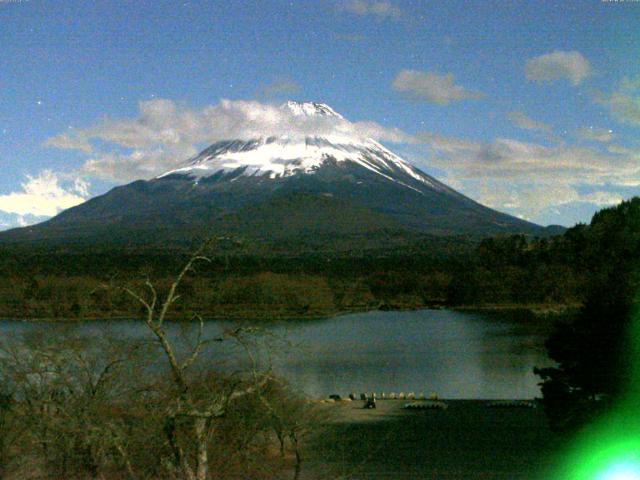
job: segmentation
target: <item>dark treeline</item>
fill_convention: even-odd
[[[209,316],[293,316],[326,315],[344,311],[372,309],[387,305],[401,307],[418,307],[432,303],[445,304],[452,271],[461,269],[473,252],[473,244],[467,239],[436,239],[427,243],[417,244],[398,250],[375,250],[353,256],[343,253],[320,253],[290,256],[260,256],[237,245],[213,244],[211,262],[200,266],[194,276],[183,284],[183,305]],[[141,282],[148,276],[162,289],[189,255],[187,250],[142,250],[79,248],[46,250],[42,248],[26,249],[5,247],[0,253],[0,267],[5,274],[0,279],[0,316],[24,318],[65,318],[117,316],[130,316],[136,313],[123,296],[104,287],[113,281],[136,278]],[[178,305],[174,314],[184,314]]]
[[[573,262],[580,262],[589,273],[585,288],[583,306],[572,321],[559,323],[547,341],[547,348],[550,358],[557,362],[557,367],[537,370],[543,381],[542,390],[545,406],[553,427],[562,430],[574,430],[583,426],[618,403],[626,395],[632,395],[636,402],[640,391],[638,385],[633,385],[632,370],[637,367],[640,338],[637,334],[638,308],[638,295],[640,291],[640,199],[636,198],[618,206],[600,211],[594,217],[590,226],[582,226],[568,232],[581,246],[582,256],[572,258]]]
[[[521,236],[486,239],[478,244],[466,239],[440,239],[438,245],[428,243],[395,250],[375,250],[356,256],[322,253],[291,257],[258,256],[232,250],[213,256],[210,264],[199,267],[197,275],[184,286],[184,303],[209,316],[263,316],[262,311],[274,316],[330,315],[337,312],[383,308],[416,308],[428,306],[527,305],[535,304],[570,305],[580,303],[588,275],[579,226],[561,237],[549,239],[531,239]],[[45,251],[41,249],[26,251],[6,248],[0,252],[0,266],[4,274],[0,280],[0,316],[24,318],[68,318],[110,316],[131,316],[130,304],[102,287],[115,279],[150,277],[160,285],[165,284],[188,256],[187,251],[136,251],[81,249]]]
[[[339,312],[383,308],[416,308],[432,306],[506,307],[559,306],[576,307],[584,303],[591,285],[601,273],[609,255],[606,231],[619,229],[609,209],[594,215],[591,225],[580,224],[555,237],[535,238],[518,235],[488,238],[480,241],[462,237],[449,238],[429,237],[388,249],[382,248],[356,252],[323,252],[272,255],[257,252],[248,241],[224,238],[213,244],[211,263],[199,267],[196,275],[184,285],[184,304],[208,316],[247,317],[329,315]],[[103,287],[116,279],[149,277],[162,287],[190,254],[188,249],[65,247],[5,247],[0,250],[0,267],[4,273],[0,281],[0,316],[31,318],[130,316],[135,313],[129,304]],[[178,308],[175,315],[185,313]]]

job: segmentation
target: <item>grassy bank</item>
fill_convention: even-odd
[[[473,400],[459,400],[447,401],[447,410],[406,411],[401,408],[405,401],[381,400],[376,410],[363,410],[360,402],[340,402],[326,407],[333,415],[333,420],[327,427],[322,436],[315,438],[306,463],[307,478],[360,479],[475,479],[496,480],[535,479],[540,471],[550,464],[561,440],[548,429],[544,414],[540,408],[489,408],[487,401]]]

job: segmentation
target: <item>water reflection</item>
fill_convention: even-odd
[[[309,395],[324,396],[333,393],[369,391],[438,393],[442,398],[532,398],[539,395],[536,378],[532,372],[533,366],[548,364],[542,346],[544,339],[538,332],[481,315],[441,310],[423,310],[407,312],[371,312],[315,321],[281,322],[267,325],[266,330],[279,340],[271,345],[270,351],[275,370]],[[144,325],[136,321],[97,321],[73,327],[89,337],[100,337],[107,334],[124,339],[151,339]],[[34,330],[54,331],[52,323],[5,321],[0,324],[0,332],[4,335]],[[226,368],[235,369],[239,365],[228,362],[234,352],[224,344],[217,343],[207,350],[206,363],[226,362]],[[181,338],[185,349],[194,330],[175,324],[166,324],[174,339]],[[206,326],[206,338],[218,337],[229,324],[222,322],[209,322]]]

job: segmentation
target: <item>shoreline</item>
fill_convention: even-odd
[[[204,321],[257,321],[266,323],[276,321],[305,321],[327,319],[353,314],[371,312],[431,310],[447,310],[470,313],[493,314],[514,314],[521,313],[538,320],[561,318],[578,310],[581,305],[577,304],[484,304],[462,305],[448,305],[441,303],[430,303],[432,304],[404,305],[383,304],[376,308],[366,307],[334,311],[318,312],[307,314],[297,314],[293,312],[262,312],[254,311],[244,314],[233,314],[203,315]],[[109,317],[99,316],[84,316],[75,318],[65,317],[32,317],[22,318],[0,317],[0,322],[10,321],[60,323],[72,323],[102,321],[143,320],[129,315],[118,315]],[[189,322],[194,320],[185,320],[179,313],[167,316],[167,321],[176,322]]]

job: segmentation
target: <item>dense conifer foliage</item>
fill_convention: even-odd
[[[558,363],[557,367],[536,370],[543,380],[542,391],[546,408],[553,426],[560,429],[567,429],[579,427],[603,411],[629,387],[631,369],[635,347],[631,329],[638,305],[638,268],[640,264],[640,199],[636,198],[617,207],[597,212],[589,226],[581,226],[567,232],[566,236],[580,246],[579,256],[590,273],[588,281],[586,299],[576,318],[572,321],[559,324],[548,340],[547,346],[550,357]]]

